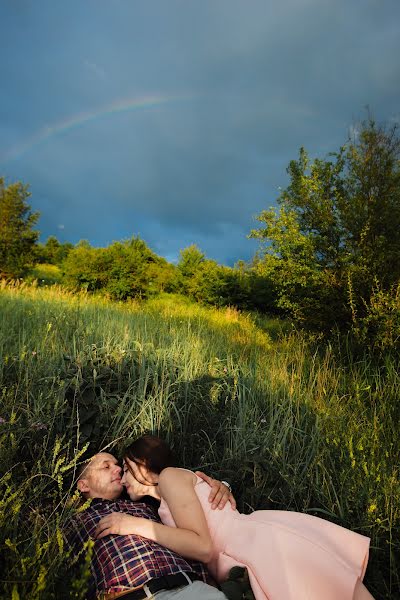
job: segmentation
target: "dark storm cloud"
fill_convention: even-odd
[[[351,124],[364,115],[367,103],[380,120],[393,120],[399,117],[400,62],[399,57],[400,4],[393,0],[355,2],[312,0],[288,0],[280,2],[222,0],[201,2],[184,0],[137,2],[43,2],[39,6],[23,0],[0,8],[2,28],[0,65],[5,85],[0,100],[2,173],[31,183],[34,208],[42,211],[41,227],[44,237],[51,234],[74,242],[83,237],[98,245],[139,233],[155,250],[171,259],[185,246],[196,242],[209,256],[228,263],[253,255],[255,245],[245,237],[254,224],[252,217],[277,199],[279,186],[286,185],[285,168],[303,144],[313,156],[323,156],[344,142]],[[155,94],[166,100],[158,104],[118,113],[101,110],[118,100],[138,98]],[[24,140],[34,139],[37,132],[91,110],[101,116],[72,128],[53,127],[56,133],[24,147]],[[13,146],[25,149],[11,159],[6,155]]]

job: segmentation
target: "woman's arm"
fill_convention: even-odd
[[[120,513],[114,513],[101,519],[96,530],[97,539],[113,533],[121,535],[128,534],[135,534],[154,541],[170,549],[187,558],[195,559],[205,563],[210,560],[212,551],[212,543],[204,513],[194,489],[196,479],[194,474],[188,471],[172,468],[168,468],[161,472],[159,483],[159,491],[161,496],[167,503],[177,527],[171,527],[143,518],[139,518]]]

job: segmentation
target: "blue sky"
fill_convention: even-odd
[[[98,247],[139,234],[154,251],[174,261],[183,247],[195,242],[208,256],[228,265],[254,255],[256,242],[245,237],[256,224],[253,217],[276,202],[280,188],[287,184],[285,167],[303,145],[315,158],[337,149],[346,139],[351,127],[366,116],[366,104],[380,122],[394,123],[400,119],[400,1],[394,0],[133,0],[2,0],[0,7],[0,173],[10,182],[18,179],[31,185],[31,206],[42,214],[39,223],[42,241],[54,234],[62,241],[86,239]]]

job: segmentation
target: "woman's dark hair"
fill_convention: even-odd
[[[139,438],[131,444],[125,449],[124,456],[134,462],[144,464],[151,472],[158,474],[167,467],[175,466],[175,459],[172,451],[166,442],[160,438],[154,435],[148,434]]]

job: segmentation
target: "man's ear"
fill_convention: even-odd
[[[79,479],[77,483],[77,487],[80,492],[82,493],[86,493],[90,492],[90,488],[88,484],[88,480],[86,479]]]

